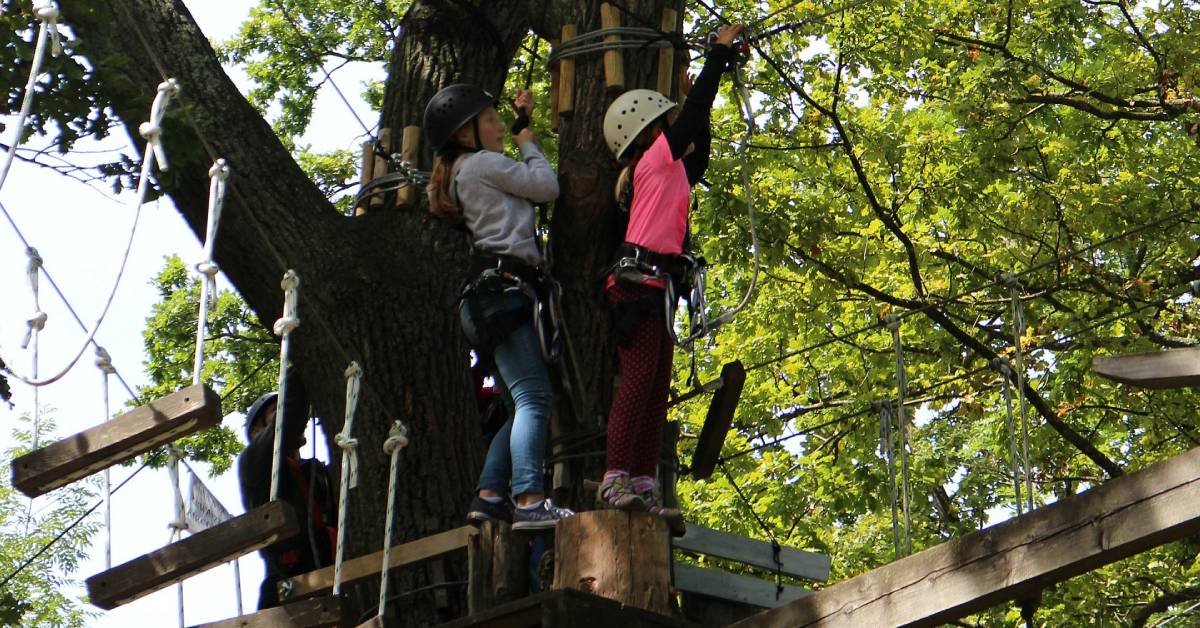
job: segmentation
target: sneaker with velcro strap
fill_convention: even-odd
[[[537,507],[529,509],[518,507],[513,509],[513,530],[522,530],[531,531],[553,529],[559,520],[575,516],[574,512],[568,509],[555,506],[549,498],[542,501]]]

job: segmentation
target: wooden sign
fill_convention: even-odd
[[[1099,375],[1125,384],[1152,389],[1162,389],[1200,386],[1200,347],[1173,349],[1157,352],[1093,358],[1093,370]]]
[[[191,628],[324,628],[344,625],[342,603],[340,597],[329,596],[300,601],[238,617],[195,626]]]
[[[296,516],[291,507],[282,501],[273,501],[229,521],[110,569],[86,580],[89,602],[103,609],[110,610],[240,556],[297,534],[298,528]]]
[[[733,418],[745,382],[746,372],[740,361],[734,361],[724,365],[720,376],[721,386],[715,393],[709,407],[698,441],[691,466],[692,475],[696,479],[705,479],[711,476],[718,461],[727,433],[731,427]]]
[[[35,497],[114,465],[131,459],[157,446],[220,423],[222,418],[220,399],[210,388],[201,384],[191,386],[120,415],[112,420],[29,453],[14,460],[12,464],[12,484],[28,497]]]

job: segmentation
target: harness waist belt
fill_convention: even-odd
[[[642,264],[656,268],[662,273],[677,278],[682,277],[691,267],[686,257],[679,255],[662,254],[632,243],[624,242],[616,249],[614,265],[620,263],[622,259],[632,259],[635,263]]]
[[[478,251],[472,251],[470,259],[469,277],[476,277],[486,271],[491,270],[499,273],[513,276],[527,283],[539,285],[543,282],[544,276],[541,269],[513,256],[489,253]]]

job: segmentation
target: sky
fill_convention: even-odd
[[[49,170],[17,160],[0,193],[0,200],[26,239],[43,257],[45,271],[53,278],[86,325],[93,325],[113,289],[121,257],[130,237],[136,197],[128,192],[115,199],[103,183],[94,189]],[[128,265],[117,287],[111,308],[95,336],[108,351],[118,372],[133,389],[148,383],[143,364],[143,329],[157,295],[149,283],[168,255],[179,255],[188,265],[202,260],[202,244],[184,223],[167,198],[144,205],[133,239]],[[166,470],[145,470],[112,497],[112,558],[114,566],[161,547],[168,541],[173,492]],[[8,222],[0,218],[0,318],[0,351],[21,374],[32,373],[32,352],[19,348],[28,318],[34,309],[26,272],[28,261],[22,242]],[[66,376],[37,392],[43,415],[55,420],[58,439],[87,429],[103,421],[102,376],[94,364],[94,353],[90,346]],[[83,345],[86,335],[44,277],[40,282],[40,306],[49,316],[39,342],[39,375],[43,378],[64,369]],[[237,612],[233,568],[225,565],[189,579],[184,584],[185,622],[187,626],[233,617]],[[317,150],[358,148],[360,128],[345,104],[326,86],[318,96],[312,129],[302,140]],[[177,589],[172,586],[112,611],[99,611],[86,625],[97,628],[178,625]],[[254,3],[247,0],[184,0],[210,41],[222,42],[234,34]],[[13,408],[0,404],[0,452],[13,448],[18,416],[33,414],[34,389],[13,380]],[[378,118],[357,96],[363,81],[383,75],[380,65],[356,64],[335,72],[335,79],[368,125]],[[139,161],[126,134],[119,132],[102,142],[80,142],[70,160],[79,163],[111,161],[116,153],[93,153],[84,151],[121,151]],[[205,464],[192,464],[203,480],[233,515],[243,512],[233,471],[212,479]],[[246,613],[254,610],[263,567],[256,554],[240,559],[241,593]],[[95,535],[89,557],[72,576],[81,583],[73,593],[83,596],[82,580],[104,570],[104,532]],[[109,386],[113,412],[123,407],[130,397],[115,377]],[[241,434],[242,408],[225,408],[225,423]],[[0,141],[11,143],[15,127],[11,118],[2,118],[5,125]],[[136,467],[115,467],[111,472],[114,487]],[[33,500],[35,514],[53,505],[53,494]],[[244,74],[229,68],[230,75],[244,92],[249,86]],[[49,138],[35,136],[24,146],[41,148],[50,143]],[[222,275],[218,280],[220,289],[232,288]],[[71,16],[63,14],[59,21],[69,27]],[[181,474],[186,498],[188,475]],[[322,438],[317,451],[325,452]]]

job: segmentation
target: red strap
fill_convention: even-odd
[[[312,517],[315,524],[324,530],[329,538],[331,552],[336,550],[336,542],[337,534],[336,527],[327,523],[320,505],[316,499],[311,499],[308,484],[297,460],[291,457],[286,457],[286,462],[302,493],[305,503],[311,503],[312,509]],[[314,556],[314,563],[319,564],[320,556]]]

